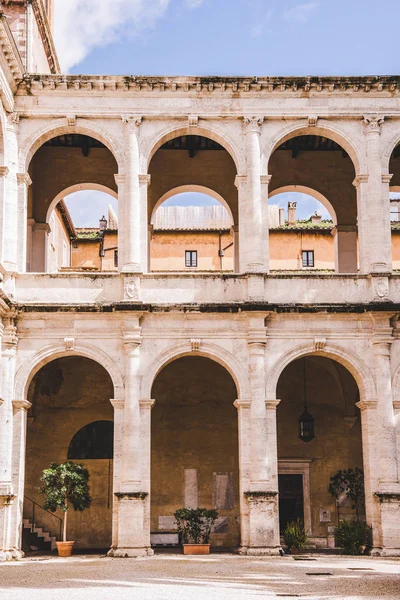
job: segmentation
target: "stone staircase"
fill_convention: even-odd
[[[57,548],[56,543],[56,537],[50,535],[50,533],[43,530],[43,528],[32,524],[30,520],[24,517],[23,522],[23,543],[25,551],[34,550],[54,550]]]

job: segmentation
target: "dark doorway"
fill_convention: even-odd
[[[303,476],[300,474],[281,474],[278,476],[279,498],[279,507],[280,533],[283,533],[289,521],[295,520],[299,518],[304,521],[304,507],[303,484]]]

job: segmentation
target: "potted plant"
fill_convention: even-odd
[[[283,533],[284,541],[288,551],[292,554],[297,554],[301,552],[308,543],[308,537],[304,525],[303,521],[300,519],[296,519],[298,520],[288,522],[286,528]]]
[[[361,555],[368,552],[368,550],[371,546],[372,538],[372,529],[365,522],[354,520],[342,520],[334,529],[336,545],[342,549],[343,554],[354,555]]]
[[[215,509],[196,508],[198,509],[186,508],[182,508],[177,510],[174,514],[180,539],[183,545],[184,554],[210,554],[210,537],[212,527],[218,517],[218,513]]]
[[[75,511],[82,511],[90,506],[91,500],[89,489],[89,472],[82,464],[77,464],[69,461],[59,464],[54,462],[50,464],[49,468],[45,469],[42,474],[41,480],[45,484],[38,490],[45,495],[44,508],[55,513],[57,509],[61,509],[64,513],[63,528],[63,540],[57,543],[57,547],[59,556],[71,556],[74,543],[74,541],[67,541],[67,516],[71,505]]]

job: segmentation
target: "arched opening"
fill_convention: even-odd
[[[24,527],[23,543],[27,550],[31,546],[42,548],[43,539],[32,534],[33,519],[36,527],[40,527],[51,536],[59,538],[59,520],[63,515],[58,511],[55,517],[42,509],[44,497],[38,492],[42,471],[52,462],[62,463],[69,459],[85,464],[90,474],[91,507],[82,513],[71,511],[68,518],[68,536],[74,540],[76,548],[108,548],[111,543],[112,505],[113,497],[112,478],[113,470],[112,447],[113,410],[109,399],[114,397],[113,383],[108,373],[99,363],[81,356],[66,356],[47,363],[36,372],[30,383],[27,396],[32,405],[28,415],[25,476]]]
[[[340,470],[363,468],[363,462],[360,412],[356,404],[359,400],[359,389],[353,376],[343,365],[330,358],[314,355],[308,355],[295,360],[285,367],[278,380],[277,395],[281,400],[277,410],[279,492],[280,527],[281,534],[289,521],[299,518],[303,520],[312,544],[318,547],[334,547],[333,527],[341,520],[357,518],[356,511],[352,508],[353,502],[344,495],[339,496],[338,504],[329,491],[330,478]],[[305,411],[313,419],[313,434],[304,442],[304,435]],[[360,520],[365,520],[365,508],[362,501],[359,513]]]
[[[234,271],[234,240],[233,217],[228,205],[218,194],[201,186],[182,186],[165,194],[155,206],[151,219],[150,256],[150,271],[177,271],[190,270],[213,271]]]
[[[238,252],[237,235],[239,225],[238,204],[238,192],[235,186],[236,168],[234,160],[226,149],[218,142],[200,135],[183,135],[165,141],[154,154],[150,162],[149,171],[151,182],[148,193],[148,212],[150,255],[150,269],[155,270],[186,270],[186,252],[197,252],[198,263],[200,270],[231,270],[236,269]],[[210,201],[198,200],[197,205],[192,195],[191,204],[184,205],[176,195],[183,194],[204,194],[219,204],[218,211]],[[160,215],[164,213],[170,231],[156,229],[159,225],[157,213],[161,208]],[[180,221],[185,224],[183,229],[176,226]],[[229,229],[225,210],[230,215]],[[170,203],[164,207],[160,206],[166,201]],[[219,259],[229,258],[232,253],[231,261]],[[224,247],[229,245],[229,250],[224,251]],[[159,251],[165,254],[158,257]],[[157,256],[153,255],[157,248]],[[173,256],[179,251],[179,256]]]
[[[86,135],[72,133],[60,135],[47,140],[33,155],[29,168],[29,174],[32,181],[28,196],[27,271],[39,272],[56,271],[63,267],[70,267],[72,263],[71,241],[76,237],[75,225],[65,202],[65,197],[70,193],[86,190],[94,192],[107,192],[117,197],[115,175],[118,171],[117,163],[111,151],[99,140]],[[91,216],[93,221],[98,223],[102,216],[97,213],[90,215],[90,207],[87,199],[83,201],[87,215]]]
[[[389,165],[389,172],[392,176],[390,183],[389,193],[390,213],[391,231],[392,253],[393,269],[397,271],[400,269],[400,142],[394,149],[391,155]]]
[[[332,138],[319,135],[302,135],[301,131],[278,143],[269,161],[268,171],[272,176],[269,190],[271,194],[280,189],[294,186],[314,190],[318,196],[319,201],[326,199],[332,207],[335,215],[331,215],[333,220],[336,215],[336,223],[332,230],[334,238],[335,258],[335,268],[337,272],[358,272],[357,212],[357,197],[353,183],[355,176],[355,168],[351,158],[344,148]]]
[[[335,264],[334,238],[332,234],[336,220],[336,214],[330,202],[321,194],[304,186],[287,186],[273,191],[270,195],[269,204],[269,220],[270,270],[314,270],[335,271]]]
[[[67,189],[56,197],[48,209],[47,222],[49,226],[49,233],[47,239],[47,272],[71,271],[118,271],[118,202],[114,192],[103,186],[92,184],[80,184]]]
[[[219,515],[211,540],[211,545],[229,548],[238,546],[240,541],[239,526],[239,480],[237,412],[233,404],[237,396],[237,389],[231,376],[224,367],[209,358],[192,356],[185,356],[168,363],[158,374],[153,384],[152,395],[156,402],[152,412],[151,489],[151,540],[153,545],[177,544],[177,537],[174,527],[174,511],[182,507],[194,508],[198,507],[217,508]]]

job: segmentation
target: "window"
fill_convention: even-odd
[[[118,267],[118,250],[115,250],[114,253],[114,267]]]
[[[314,251],[312,250],[303,250],[302,253],[302,266],[305,267],[314,267]]]
[[[197,251],[187,251],[189,250],[185,251],[185,266],[188,267],[197,267]]]

